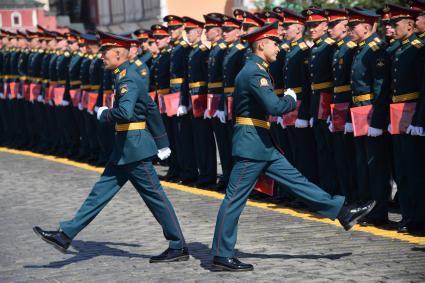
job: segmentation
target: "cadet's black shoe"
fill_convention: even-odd
[[[61,252],[66,254],[66,251],[70,245],[70,244],[72,240],[67,237],[62,231],[45,231],[40,228],[41,227],[35,226],[33,230],[41,239],[50,244],[55,248]]]
[[[218,191],[225,191],[227,188],[228,183],[221,180],[219,180],[219,181],[215,187],[215,190]]]
[[[354,206],[343,206],[337,217],[337,218],[346,231],[350,230],[357,222],[360,219],[364,217],[372,210],[376,203],[376,201],[368,201],[366,203]]]
[[[254,270],[253,265],[243,263],[240,261],[235,257],[232,258],[228,257],[224,257],[214,256],[213,261],[213,267],[217,268],[221,270],[237,272],[244,271],[250,271]]]
[[[157,256],[154,256],[150,258],[150,263],[164,262],[185,261],[189,260],[189,254],[188,249],[186,246],[185,248],[179,249],[173,249],[169,248],[166,250],[161,254]]]

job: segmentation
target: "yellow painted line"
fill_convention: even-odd
[[[253,207],[275,212],[307,220],[324,223],[340,227],[339,223],[326,218],[322,218],[316,215],[304,212],[297,211],[293,209],[281,207],[275,204],[265,203],[256,201],[248,200],[247,205]],[[104,168],[97,167],[63,158],[35,153],[31,152],[0,147],[0,152],[8,153],[32,157],[39,158],[67,165],[83,169],[100,173],[103,172]],[[374,227],[364,227],[357,225],[351,229],[353,230],[368,233],[377,236],[409,242],[414,244],[425,245],[425,237],[418,237],[406,234],[401,234],[395,231],[386,230]],[[223,200],[224,194],[204,189],[186,186],[164,181],[161,181],[161,184],[166,187],[192,194]]]

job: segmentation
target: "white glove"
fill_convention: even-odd
[[[415,125],[415,130],[417,135],[420,136],[425,136],[424,130],[423,127],[416,127]]]
[[[218,117],[221,123],[226,123],[226,120],[224,111],[217,110],[213,116],[214,117]]]
[[[205,119],[211,119],[211,115],[210,117],[208,109],[205,109],[203,117]]]
[[[186,114],[187,114],[187,107],[182,105],[180,107],[179,105],[177,112],[177,116],[182,116]]]
[[[284,93],[284,97],[285,96],[289,95],[290,96],[296,101],[297,101],[297,97],[296,94],[292,89],[288,88]]]
[[[61,105],[62,106],[68,106],[69,104],[69,102],[65,100],[62,100]]]
[[[18,93],[17,96],[18,99],[22,99],[23,97],[24,96],[20,93]]]
[[[37,102],[43,102],[43,96],[42,95],[38,95],[37,98]]]
[[[81,103],[78,103],[78,108],[81,112],[83,109],[83,107]]]
[[[391,134],[392,134],[391,129],[391,123],[390,123],[387,128],[387,131]]]
[[[170,148],[168,147],[160,149],[159,149],[157,154],[158,158],[160,158],[162,160],[166,159],[170,156],[171,152]]]
[[[353,128],[352,123],[349,123],[347,122],[344,127],[344,134],[351,133],[353,132]]]
[[[307,128],[309,126],[309,122],[306,120],[300,119],[296,119],[295,124],[295,126],[294,124],[295,128]]]
[[[382,135],[383,134],[383,130],[381,129],[374,128],[370,126],[369,126],[368,130],[368,134],[366,134],[370,137],[377,137]]]
[[[109,108],[105,106],[103,106],[99,108],[97,112],[97,119],[100,120],[101,115],[104,110],[108,109]],[[91,114],[94,114],[92,113],[88,112]]]
[[[329,124],[331,124],[331,117],[330,114],[327,118],[327,119],[326,123]]]
[[[1,93],[0,91],[0,98],[3,99],[5,98],[4,93]]]
[[[97,106],[94,107],[94,112],[96,112],[97,113],[99,109],[99,107]]]
[[[310,127],[313,127],[314,123],[314,118],[312,118],[314,117],[310,118],[309,123]]]
[[[331,133],[334,133],[334,130],[332,122],[331,124],[330,122],[328,128]]]
[[[277,120],[276,123],[280,125],[283,129],[286,129],[286,127],[283,123],[283,118],[279,116],[278,118],[277,116]]]
[[[51,100],[47,103],[51,106],[53,106],[53,101]]]

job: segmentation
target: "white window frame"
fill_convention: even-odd
[[[21,27],[22,25],[22,16],[20,12],[16,11],[15,11],[11,13],[11,26],[14,27]],[[19,20],[19,23],[17,24],[15,24],[14,20],[15,16],[17,16]]]

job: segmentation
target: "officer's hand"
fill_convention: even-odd
[[[288,89],[284,92],[284,96],[290,95],[288,96],[290,96],[296,101],[297,101],[297,97],[295,92],[291,89],[290,88]]]
[[[62,100],[61,105],[62,106],[68,106],[69,104],[69,102],[65,100]]]
[[[218,117],[221,123],[226,123],[226,120],[224,111],[217,110],[213,116],[214,117]]]
[[[310,118],[309,123],[310,127],[313,127],[314,123],[314,118],[312,118],[314,117]]]
[[[38,103],[39,102],[43,102],[43,96],[42,95],[38,95],[37,98]]]
[[[424,130],[423,127],[416,127],[415,125],[415,130],[418,136],[425,136]]]
[[[283,129],[286,129],[286,127],[283,122],[283,118],[279,116],[278,118],[277,116],[277,120],[276,123],[280,125]]]
[[[94,112],[96,112],[97,113],[99,109],[99,107],[97,106],[94,107]]]
[[[392,134],[391,129],[391,123],[390,123],[387,128],[387,131],[391,134]]]
[[[186,114],[187,114],[187,110],[186,106],[181,105],[180,107],[179,105],[177,112],[177,116],[182,116]]]
[[[383,130],[381,129],[374,128],[369,126],[368,131],[368,136],[371,137],[377,137],[382,135],[383,134]]]
[[[331,117],[330,114],[327,118],[327,119],[326,123],[329,124],[331,124]]]
[[[4,93],[0,92],[0,98],[3,99],[5,98]]]
[[[211,119],[211,115],[210,117],[208,109],[205,109],[203,117],[205,119]]]
[[[53,106],[53,101],[51,100],[47,103],[51,106]]]
[[[329,123],[329,124],[328,128],[331,133],[334,133],[333,123]]]
[[[347,122],[344,127],[344,134],[351,133],[353,132],[353,128],[352,123],[349,123]]]
[[[99,108],[97,112],[97,119],[100,120],[101,115],[104,110],[109,109],[107,108],[109,107],[103,106]]]
[[[309,126],[309,122],[306,120],[300,119],[296,119],[295,124],[295,126],[294,124],[295,128],[307,128]]]
[[[78,103],[78,108],[81,112],[83,109],[82,103]]]
[[[158,158],[160,158],[162,160],[166,159],[170,156],[171,152],[170,148],[168,147],[160,149],[159,149],[157,154]]]

